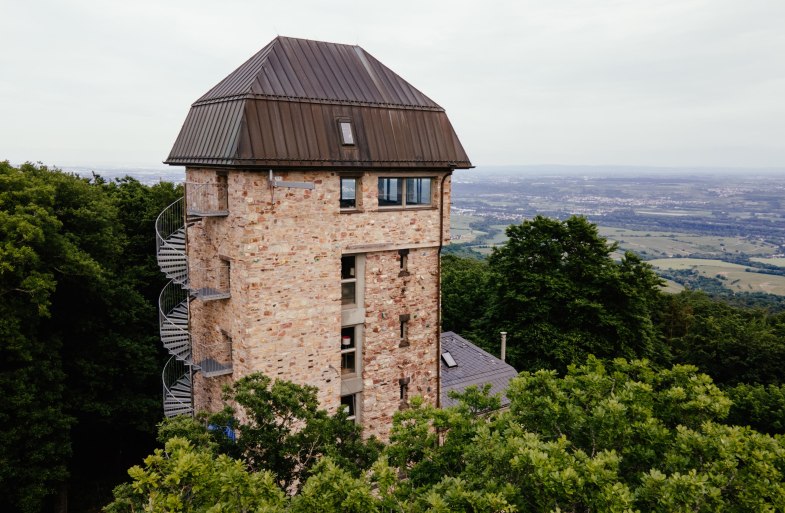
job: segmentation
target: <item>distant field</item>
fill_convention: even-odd
[[[675,294],[680,292],[686,288],[684,286],[671,280],[666,279],[665,284],[661,289],[663,292]]]
[[[745,292],[763,292],[785,296],[785,277],[745,271],[747,267],[718,260],[725,255],[745,254],[758,256],[752,260],[785,267],[785,258],[766,257],[776,253],[777,247],[767,243],[735,237],[704,236],[674,232],[640,231],[617,228],[599,227],[600,234],[607,239],[619,242],[620,251],[613,254],[614,258],[621,258],[623,251],[628,250],[649,258],[656,258],[648,261],[654,266],[663,269],[695,269],[706,277],[717,278],[730,290]],[[463,215],[453,215],[451,219],[451,232],[454,243],[473,243],[477,237],[487,233],[470,228],[471,223],[483,219],[475,216]],[[504,244],[507,238],[504,232],[507,224],[498,224],[490,227],[499,231],[483,242],[484,247],[473,247],[477,251],[486,255],[491,253],[491,247]],[[679,284],[669,281],[663,289],[668,292],[678,292],[684,288]],[[718,257],[715,259],[673,258],[696,253]]]
[[[753,272],[747,272],[748,267],[716,260],[684,258],[675,258],[671,259],[665,259],[649,260],[650,264],[658,268],[679,270],[686,269],[694,269],[705,277],[720,279],[725,287],[731,290],[742,292],[762,292],[780,295],[785,295],[785,277],[764,274]]]
[[[450,219],[450,232],[453,243],[462,243],[473,242],[478,236],[486,234],[482,231],[471,229],[471,223],[482,220],[482,218],[476,216],[457,214],[453,214]]]
[[[621,249],[632,251],[647,257],[664,258],[676,256],[684,256],[696,253],[716,256],[721,258],[723,254],[743,254],[764,256],[774,254],[777,250],[776,246],[763,242],[746,240],[738,237],[725,237],[705,236],[671,232],[639,231],[616,228],[599,227],[599,231],[602,236],[618,242]]]
[[[676,256],[680,257],[698,253],[719,258],[727,254],[743,254],[762,257],[775,254],[778,248],[768,243],[734,237],[705,236],[674,232],[640,231],[619,228],[599,227],[600,235],[610,240],[619,242],[620,250],[619,257],[626,251],[631,251],[648,258],[668,258]],[[451,220],[451,234],[455,243],[470,243],[485,232],[471,228],[471,223],[483,219],[477,216],[463,215],[452,215]],[[504,244],[507,238],[504,232],[508,224],[492,225],[499,232],[483,243],[491,246]],[[774,265],[785,265],[785,259],[761,260]],[[490,248],[478,248],[481,252],[490,253]]]
[[[782,267],[785,267],[785,257],[773,257],[771,258],[751,258],[750,260],[771,265]]]

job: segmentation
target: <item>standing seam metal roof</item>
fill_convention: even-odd
[[[472,166],[443,109],[358,46],[328,43],[279,36],[243,64],[194,103],[166,162],[172,164],[267,166],[430,168],[464,168]],[[337,132],[339,118],[353,121],[356,139],[354,147],[342,145]]]
[[[356,46],[291,38],[279,36],[196,101],[194,105],[231,97],[257,97],[331,103],[354,103],[429,109],[443,111],[440,106],[391,71],[360,47]]]

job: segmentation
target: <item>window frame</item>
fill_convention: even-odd
[[[356,136],[353,124],[351,119],[347,118],[337,118],[337,124],[341,146],[348,147],[356,147]],[[345,132],[344,127],[348,127],[348,131],[349,141],[346,137],[347,133]]]
[[[342,288],[345,283],[354,283],[355,294],[353,303],[343,303],[343,289],[341,292],[341,308],[344,313],[349,313],[352,311],[364,311],[365,301],[365,254],[361,253],[346,253],[341,255],[341,263],[340,280]],[[355,273],[353,277],[343,278],[343,258],[354,258],[354,267]],[[357,322],[347,321],[342,323],[343,326],[357,324]]]
[[[342,175],[337,178],[339,178],[339,208],[341,212],[354,212],[360,210],[361,202],[361,188],[362,180],[361,182],[362,175]],[[354,180],[355,184],[354,189],[354,206],[344,207],[342,203],[344,202],[343,193],[344,190],[343,185],[344,180]]]
[[[363,324],[341,326],[341,343],[340,347],[341,361],[341,379],[349,379],[362,376],[362,352]],[[352,372],[344,372],[343,358],[345,354],[354,354],[354,368]],[[344,331],[352,329],[352,347],[344,348],[343,343]]]
[[[385,210],[398,210],[405,209],[414,210],[419,209],[424,210],[437,208],[435,194],[437,176],[433,175],[422,175],[408,176],[401,174],[386,174],[377,176],[377,206],[380,211]],[[407,203],[408,190],[407,189],[409,180],[419,180],[429,180],[429,203]],[[380,202],[382,188],[380,183],[384,180],[393,180],[395,179],[400,180],[400,185],[399,189],[400,203],[384,205]]]
[[[342,308],[355,308],[358,303],[358,276],[357,255],[341,255],[341,271],[340,275],[341,291],[341,302]],[[353,285],[354,290],[353,299],[351,302],[345,302],[343,291],[344,291],[344,285],[349,285],[349,284]],[[353,259],[353,268],[354,273],[349,275],[348,277],[344,277],[344,260]]]
[[[349,394],[340,396],[340,404],[342,408],[350,408],[354,410],[353,412],[349,411],[344,410],[347,414],[347,419],[355,422],[356,423],[360,423],[360,416],[358,411],[358,407],[360,392]],[[351,406],[344,403],[344,398],[349,398],[351,402]]]

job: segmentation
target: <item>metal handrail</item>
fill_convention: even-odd
[[[232,351],[232,343],[231,338],[224,333],[221,340],[204,343],[194,340],[192,344],[192,348],[193,354],[192,358],[196,369],[206,377],[212,377],[231,373],[233,368]]]
[[[177,306],[188,300],[188,291],[180,286],[174,280],[170,280],[160,293],[158,302],[159,306],[159,331],[162,338],[164,337],[163,329],[164,323],[168,321],[169,325],[173,329],[179,332],[191,342],[191,336],[189,330],[182,328],[168,316]],[[192,364],[192,360],[180,358],[173,354],[174,357]]]
[[[156,219],[155,225],[156,237],[156,254],[159,254],[161,249],[165,245],[171,248],[173,247],[167,243],[167,239],[173,234],[185,226],[184,206],[184,197],[180,197],[165,208]]]
[[[173,387],[184,378],[190,376],[191,370],[188,365],[172,356],[166,363],[163,368],[162,373],[163,399],[166,404],[167,398],[184,408],[188,408],[192,413],[193,407],[192,398],[189,398],[188,403],[178,397],[173,390]]]
[[[222,262],[217,265],[209,266],[203,266],[195,265],[189,266],[189,283],[188,287],[197,298],[206,299],[213,297],[229,297],[231,287],[229,262]]]

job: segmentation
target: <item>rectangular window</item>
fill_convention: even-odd
[[[340,209],[353,209],[357,208],[357,178],[340,178]]]
[[[378,178],[378,201],[380,207],[387,206],[403,206],[402,200],[403,178]]]
[[[379,207],[407,207],[430,206],[432,203],[432,178],[427,177],[405,178],[394,178],[382,177],[378,179],[378,203]]]
[[[352,395],[341,396],[341,405],[344,411],[347,415],[348,420],[355,420],[357,411],[356,410],[356,402],[357,394],[350,394]]]
[[[431,178],[406,178],[406,204],[411,206],[418,205],[431,205]]]
[[[341,345],[340,349],[341,353],[341,372],[342,376],[357,373],[357,353],[356,326],[351,326],[349,327],[343,327],[341,331]]]
[[[352,255],[341,257],[341,295],[342,305],[351,305],[356,304],[357,288],[357,278],[356,257]]]

